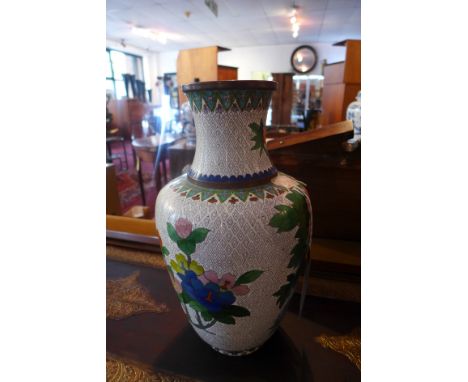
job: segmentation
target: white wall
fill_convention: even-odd
[[[247,80],[252,79],[252,72],[292,72],[292,68],[290,62],[290,56],[298,44],[291,44],[287,45],[261,46],[231,48],[231,51],[220,52],[218,55],[218,64],[238,67],[238,80]],[[315,43],[311,44],[316,49],[318,57],[318,64],[311,74],[321,74],[321,63],[325,58],[329,64],[331,63],[345,60],[345,48],[332,46],[331,44]],[[176,67],[177,51],[158,53],[158,75],[162,75],[163,73],[176,72]]]
[[[238,67],[238,79],[243,80],[247,80],[252,79],[253,72],[292,72],[290,61],[290,57],[295,48],[297,48],[298,44],[290,44],[286,45],[262,46],[242,47],[232,48],[231,51],[220,52],[218,55],[218,64]],[[119,42],[107,40],[107,47],[139,55],[143,57],[144,74],[147,89],[153,89],[153,103],[160,104],[162,91],[162,83],[157,89],[155,85],[156,78],[166,73],[171,73],[176,72],[176,63],[178,51],[171,51],[156,53],[130,46],[123,48]],[[315,43],[310,43],[316,49],[318,56],[318,63],[312,74],[321,74],[321,62],[325,59],[330,63],[345,60],[345,48],[332,46],[331,44]]]
[[[167,52],[162,52],[158,53],[158,75],[161,76],[165,73],[175,73],[176,71],[176,64],[178,53],[178,51],[169,51]]]
[[[247,80],[252,79],[252,72],[272,72],[276,73],[289,72],[293,71],[290,62],[291,53],[298,47],[297,43],[287,45],[264,46],[250,47],[244,47],[234,48],[230,51],[222,52],[218,53],[218,64],[238,67],[238,80]],[[315,68],[310,74],[321,74],[321,62],[325,59],[330,63],[344,60],[345,56],[345,48],[332,46],[331,44],[324,44],[315,43],[311,44],[317,52],[318,58],[318,63]]]

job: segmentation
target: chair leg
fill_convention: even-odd
[[[132,145],[132,148],[133,162],[136,167],[137,161],[136,152],[133,146]]]
[[[153,166],[153,178],[155,183],[155,187],[156,193],[158,193],[160,186],[160,176],[161,172],[160,168],[161,158],[161,149],[159,146],[155,154]]]
[[[160,170],[160,161],[156,161],[154,165],[154,167],[153,178],[155,183],[155,187],[156,193],[158,192],[161,185],[160,178],[161,171]]]
[[[140,188],[141,196],[143,204],[144,205],[146,206],[146,200],[144,186],[142,173],[142,169],[141,162],[138,158],[137,168],[138,166],[138,176]]]
[[[113,158],[113,160],[115,159],[119,161],[120,172],[121,171],[123,170],[123,163],[121,159],[121,158],[116,156],[116,157]]]
[[[163,173],[164,183],[166,184],[168,182],[167,173],[166,163],[166,159],[165,156],[161,162],[163,169]]]
[[[122,145],[125,159],[126,167],[127,172],[129,168],[128,164],[127,155],[125,144],[125,141],[122,141]]]

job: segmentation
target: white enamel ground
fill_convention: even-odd
[[[167,186],[159,194],[156,205],[156,216],[158,229],[163,243],[171,254],[165,258],[168,264],[181,251],[168,235],[166,227],[167,222],[174,224],[177,219],[183,217],[192,222],[194,228],[204,227],[210,230],[204,242],[198,244],[192,259],[202,265],[205,271],[214,270],[220,278],[224,273],[232,273],[237,277],[248,271],[256,269],[264,272],[258,279],[248,285],[250,292],[247,296],[237,296],[235,304],[247,308],[251,315],[247,317],[235,317],[236,325],[217,323],[206,331],[194,328],[201,338],[213,347],[227,351],[242,351],[254,348],[264,343],[272,333],[271,329],[280,312],[273,294],[286,282],[286,278],[293,271],[287,267],[291,257],[290,252],[297,242],[295,235],[297,228],[289,232],[277,233],[275,228],[268,225],[270,220],[278,211],[273,208],[280,204],[291,204],[285,193],[272,199],[232,203],[227,202],[213,204],[208,202],[182,197]],[[275,183],[290,187],[298,183],[286,175],[280,175],[273,179]],[[188,305],[187,310],[193,317],[194,311]]]

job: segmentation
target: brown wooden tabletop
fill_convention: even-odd
[[[182,174],[184,166],[191,164],[194,158],[196,145],[194,144],[187,143],[187,138],[182,138],[184,139],[179,140],[172,145],[168,149],[168,157],[170,165],[170,170],[171,178],[174,178]]]
[[[132,145],[136,150],[141,149],[151,151],[156,151],[159,146],[164,145],[171,145],[179,139],[179,136],[172,134],[167,134],[161,135],[157,134],[159,135],[154,135],[146,137],[141,138],[137,138],[132,141]]]
[[[201,340],[188,324],[172,287],[161,256],[154,252],[107,244],[107,271],[108,289],[107,327],[108,379],[132,381],[143,380],[158,380],[163,377],[170,381],[283,381],[360,381],[360,304],[356,303],[308,296],[302,318],[298,316],[299,296],[295,295],[279,330],[257,352],[245,357],[229,357],[217,353]],[[136,377],[139,371],[156,379]],[[125,295],[129,290],[132,294],[135,301]]]

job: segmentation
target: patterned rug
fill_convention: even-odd
[[[124,152],[121,145],[114,144],[112,147],[112,154],[116,155],[122,158],[122,168],[119,160],[113,160],[116,168],[117,186],[120,199],[121,209],[123,214],[133,207],[139,205],[143,205],[140,188],[138,180],[138,176],[133,159],[131,143],[126,141],[125,147],[127,155],[128,169],[125,168]],[[154,214],[154,205],[156,197],[156,191],[154,182],[152,179],[152,164],[144,162],[142,168],[146,200],[146,204],[150,209],[151,216]]]
[[[140,188],[138,181],[138,176],[136,172],[129,172],[124,171],[117,173],[117,187],[120,199],[121,208],[123,214],[132,207],[138,205],[143,205]],[[154,209],[155,195],[156,190],[150,174],[145,173],[143,174],[146,201],[151,211]]]

